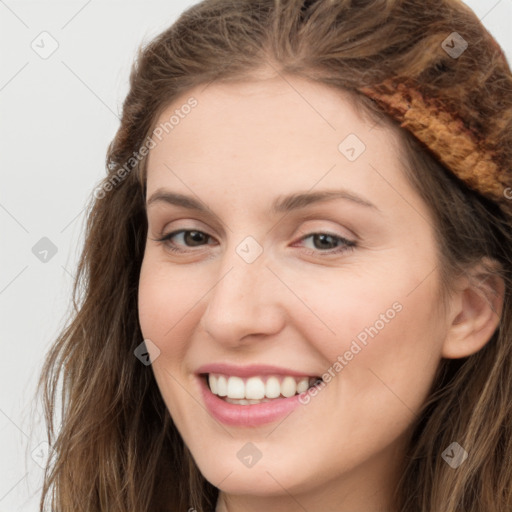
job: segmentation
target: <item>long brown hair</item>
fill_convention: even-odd
[[[219,491],[202,477],[171,419],[151,370],[133,354],[143,340],[138,320],[137,290],[147,231],[145,207],[145,158],[140,151],[153,134],[158,116],[167,106],[195,86],[223,80],[249,80],[262,67],[283,75],[291,74],[339,88],[349,94],[366,115],[398,132],[408,177],[429,206],[436,223],[443,283],[448,290],[452,278],[470,265],[487,257],[499,263],[498,270],[506,285],[502,318],[498,329],[482,350],[462,360],[442,360],[428,399],[419,414],[396,493],[396,512],[510,512],[512,508],[512,344],[511,293],[512,245],[511,220],[495,204],[472,191],[445,169],[416,139],[381,114],[374,103],[357,92],[358,87],[379,82],[397,71],[414,73],[419,59],[430,57],[428,80],[440,84],[446,55],[432,56],[432,41],[457,30],[478,38],[482,66],[493,42],[474,14],[458,0],[207,0],[187,9],[172,26],[140,49],[130,75],[130,89],[123,106],[121,124],[107,152],[107,174],[88,204],[85,240],[73,292],[74,309],[65,328],[49,351],[39,380],[38,393],[42,390],[51,453],[46,470],[40,508],[42,512],[49,499],[52,512],[186,511],[211,512]],[[463,465],[454,471],[440,455],[455,440],[471,455]],[[55,429],[59,381],[62,385],[62,416],[59,433]],[[511,77],[500,77],[508,94],[499,100],[511,103]]]

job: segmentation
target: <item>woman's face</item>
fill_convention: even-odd
[[[390,130],[360,117],[349,99],[336,90],[301,79],[281,77],[243,83],[213,84],[192,90],[170,106],[159,119],[167,128],[158,130],[148,160],[147,194],[148,238],[140,276],[139,313],[143,337],[151,341],[154,375],[174,422],[204,476],[234,503],[245,503],[245,511],[277,503],[286,511],[336,503],[336,510],[369,510],[388,499],[410,426],[425,399],[440,359],[448,323],[439,310],[439,269],[431,217],[425,205],[406,180],[398,158],[396,137]],[[208,390],[204,374],[212,374],[217,393],[257,398],[281,395],[263,403],[232,404]],[[303,392],[312,377],[324,376],[324,383]],[[172,194],[187,196],[180,204]],[[175,232],[166,242],[155,241]]]

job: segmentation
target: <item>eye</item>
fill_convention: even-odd
[[[188,247],[193,247],[200,246],[202,241],[206,239],[211,239],[212,237],[203,232],[196,230],[177,230],[165,235],[155,241],[164,243],[171,251],[180,253],[189,252],[189,251],[178,248],[176,244],[173,242],[171,240],[179,235],[182,236],[183,241],[186,242],[185,246]],[[191,245],[187,245],[186,246],[190,241]]]
[[[318,232],[316,233],[311,233],[301,238],[300,241],[304,241],[311,238],[313,242],[314,250],[308,250],[307,253],[312,255],[320,253],[329,254],[338,254],[349,250],[353,250],[357,245],[355,241],[349,240],[343,237],[328,233]],[[329,247],[334,244],[334,248]]]

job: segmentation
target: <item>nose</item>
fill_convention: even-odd
[[[264,252],[252,263],[245,262],[234,249],[225,254],[220,270],[213,282],[211,290],[206,296],[207,304],[201,319],[201,327],[210,337],[218,342],[231,347],[245,345],[254,337],[260,340],[266,335],[275,335],[283,328],[285,321],[285,309],[283,301],[283,294],[285,287],[276,276],[275,271],[270,270],[271,264],[266,257]]]

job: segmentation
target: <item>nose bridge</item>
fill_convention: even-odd
[[[250,334],[270,334],[280,329],[282,320],[282,312],[277,291],[279,284],[277,278],[266,266],[269,262],[263,249],[257,241],[248,237],[234,247],[230,247],[222,256],[223,260],[216,280],[207,297],[207,305],[202,317],[202,325],[212,338],[226,341],[230,340],[236,343],[241,338]]]

